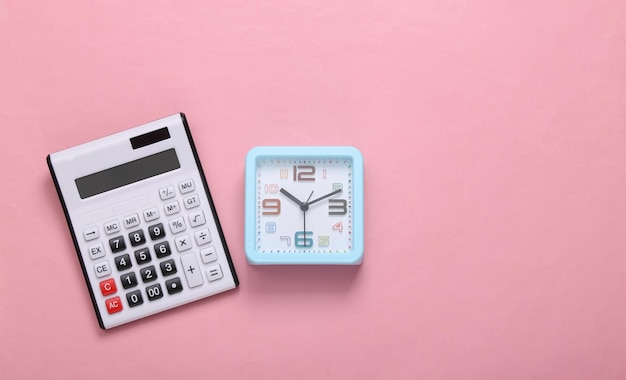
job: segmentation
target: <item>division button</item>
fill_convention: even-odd
[[[180,257],[182,266],[182,270],[184,271],[188,284],[191,288],[202,285],[204,283],[202,274],[197,262],[195,253],[190,253]]]
[[[201,229],[203,230],[196,231],[194,234],[196,242],[199,245],[203,245],[209,243],[212,239],[208,229]]]

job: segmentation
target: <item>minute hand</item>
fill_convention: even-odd
[[[306,203],[308,205],[310,205],[327,198],[339,193],[342,192],[342,189],[338,189],[334,191],[323,196],[313,200]]]

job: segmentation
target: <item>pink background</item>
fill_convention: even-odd
[[[625,379],[626,373],[626,3],[618,0],[450,1],[305,0],[299,1],[141,1],[47,2],[0,0],[0,80],[1,160],[0,367],[3,378],[201,378],[596,379]],[[45,160],[46,154],[180,111],[187,114],[241,282],[237,290],[106,332],[99,329]],[[255,145],[355,145],[365,157],[365,261],[361,267],[253,267],[246,264],[243,247],[244,154]]]

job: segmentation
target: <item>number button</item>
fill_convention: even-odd
[[[177,270],[174,259],[170,259],[161,263],[160,264],[161,271],[163,276],[166,276],[174,274],[178,271]]]
[[[144,234],[142,230],[139,230],[129,233],[129,239],[132,246],[137,246],[142,244],[145,243],[145,238]]]
[[[150,267],[143,268],[140,270],[140,274],[144,283],[150,282],[156,280],[157,276],[156,271],[154,266],[148,266]]]
[[[134,307],[143,304],[143,298],[141,294],[140,290],[137,290],[126,294],[126,297],[130,307]]]
[[[168,294],[172,295],[180,292],[184,289],[183,288],[181,281],[179,277],[177,277],[166,281],[166,287],[168,291]]]
[[[149,234],[152,240],[157,240],[161,238],[165,237],[165,231],[162,223],[161,223],[148,227]]]
[[[132,267],[132,262],[131,262],[129,254],[123,254],[125,255],[117,256],[115,259],[115,263],[118,270],[118,271],[122,271]]]
[[[125,249],[126,247],[125,242],[123,236],[119,236],[113,238],[109,240],[109,244],[112,252],[114,253],[119,252]]]
[[[162,289],[160,284],[157,284],[146,287],[146,293],[148,297],[148,300],[151,301],[162,298],[163,294]]]
[[[139,265],[150,262],[151,260],[151,256],[148,248],[143,248],[141,249],[134,252],[134,253],[136,260]]]
[[[124,289],[128,289],[133,287],[137,285],[138,284],[136,276],[134,272],[129,272],[131,273],[124,274],[120,276],[120,281]]]
[[[170,255],[171,253],[170,247],[168,241],[161,243],[155,245],[154,248],[157,258],[162,258]]]

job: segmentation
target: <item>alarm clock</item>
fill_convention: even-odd
[[[248,262],[253,265],[272,264],[329,264],[360,265],[363,259],[364,243],[364,202],[363,157],[359,150],[353,147],[339,146],[265,146],[252,148],[247,154],[245,172],[245,251]]]

